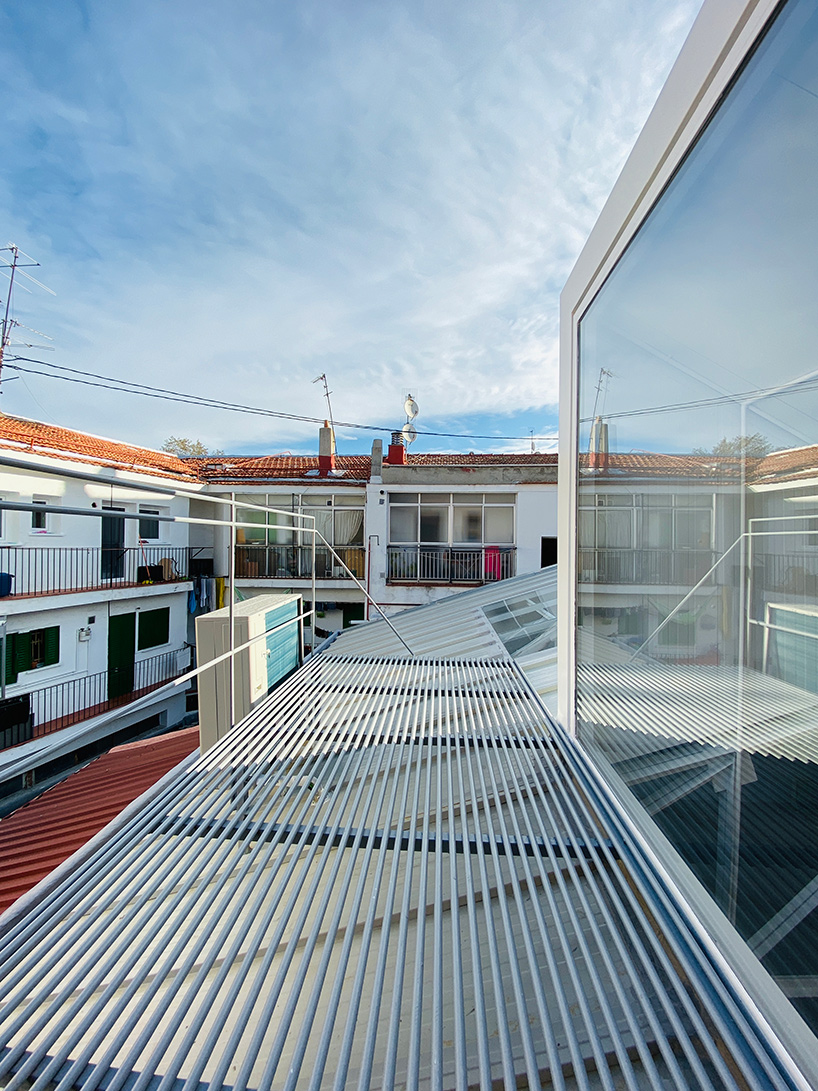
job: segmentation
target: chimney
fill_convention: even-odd
[[[594,420],[591,430],[589,448],[589,468],[594,469],[607,469],[609,461],[608,434],[608,425],[602,421],[601,417],[597,416]]]
[[[333,429],[329,426],[329,422],[325,420],[323,427],[319,429],[319,471],[321,476],[326,476],[330,470],[335,470],[335,439]]]
[[[372,444],[371,457],[371,476],[374,478],[379,478],[382,476],[383,454],[383,447],[381,439],[375,439]]]
[[[390,465],[406,465],[406,452],[401,431],[394,431],[392,434],[386,461]]]

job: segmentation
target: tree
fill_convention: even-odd
[[[210,451],[200,440],[192,440],[187,438],[171,436],[163,444],[160,450],[181,457],[204,457],[209,455],[216,456],[223,456],[225,451],[219,450]]]
[[[759,432],[746,436],[724,437],[710,450],[702,448],[694,448],[692,454],[697,455],[710,455],[720,457],[738,457],[761,458],[770,453],[773,449],[772,443]]]

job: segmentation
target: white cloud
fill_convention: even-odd
[[[57,362],[143,382],[317,416],[325,412],[314,376],[327,371],[338,418],[398,424],[403,391],[411,387],[427,417],[455,419],[460,413],[512,414],[555,404],[558,292],[639,129],[699,4],[695,0],[599,1],[590,20],[560,0],[455,5],[273,5],[247,2],[230,11],[216,4],[105,4],[91,4],[88,26],[60,24],[64,70],[49,79],[40,46],[9,20],[4,47],[18,94],[2,196],[11,236],[43,262],[43,275],[59,298],[18,297],[19,312],[58,337]],[[58,422],[157,445],[171,432],[200,436],[212,446],[273,448],[312,443],[314,426],[287,429],[268,420],[172,406],[40,379],[26,379],[39,401]],[[15,382],[4,396],[5,411],[43,415]]]

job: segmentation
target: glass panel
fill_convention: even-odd
[[[236,544],[264,544],[266,540],[266,531],[265,527],[266,519],[265,512],[246,508],[237,508],[236,513],[237,521],[243,523],[260,524],[256,526],[240,526],[236,528]]]
[[[270,507],[286,510],[292,510],[293,502],[292,494],[271,494],[266,497],[266,504]]]
[[[513,504],[515,499],[514,496],[507,494],[486,494],[483,501],[487,504]]]
[[[335,495],[334,502],[336,507],[363,507],[365,503],[365,494],[357,492],[355,493]]]
[[[420,541],[428,543],[448,543],[448,507],[439,507],[421,506],[420,511]]]
[[[453,504],[462,504],[473,505],[482,503],[482,495],[478,495],[466,493],[467,494],[453,494],[452,499]]]
[[[390,528],[389,541],[393,543],[418,543],[418,513],[417,508],[410,508],[392,507],[389,514]]]
[[[272,512],[267,514],[268,522],[268,542],[272,544],[287,545],[293,542],[295,529],[300,524],[299,520],[291,518],[285,512],[279,513]]]
[[[453,543],[482,542],[482,507],[471,507],[459,506],[454,508],[453,515]]]
[[[418,500],[418,493],[389,493],[389,504],[417,504]]]
[[[420,493],[420,500],[421,504],[427,503],[430,504],[443,504],[448,505],[450,501],[450,494],[446,493]]]
[[[810,518],[818,492],[818,372],[807,347],[818,343],[818,217],[815,213],[815,180],[818,175],[818,12],[813,2],[789,1],[580,322],[578,504],[587,509],[578,519],[577,728],[584,745],[598,754],[689,865],[773,976],[790,979],[787,994],[814,1029],[818,1024],[818,947],[818,901],[810,892],[818,874],[818,566]],[[633,516],[640,539],[631,542]]]
[[[512,544],[514,540],[514,509],[510,507],[485,508],[485,542],[495,544]]]

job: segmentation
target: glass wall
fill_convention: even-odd
[[[650,815],[814,1029],[818,1029],[818,389],[818,19],[814,1],[790,0],[773,23],[579,325],[579,449],[577,469],[577,731],[627,798]]]

